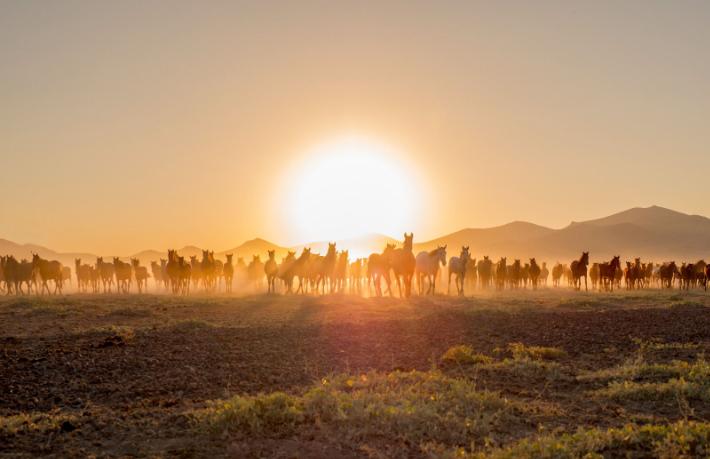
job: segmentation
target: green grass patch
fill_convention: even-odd
[[[462,449],[442,450],[440,446],[430,447],[430,456],[451,459],[455,458],[466,459],[516,459],[549,458],[561,459],[625,457],[684,458],[707,457],[710,452],[710,423],[681,421],[672,424],[662,425],[627,425],[621,428],[601,429],[581,429],[572,434],[548,435],[523,440],[509,447],[485,453],[470,453]]]
[[[631,400],[638,401],[697,400],[710,401],[710,365],[702,357],[693,363],[675,361],[668,365],[653,365],[641,364],[634,367],[620,367],[609,372],[610,376],[618,377],[622,381],[612,381],[606,388],[595,391],[594,394],[619,401]],[[641,379],[664,379],[670,377],[667,381],[649,382],[637,381]]]
[[[76,419],[75,416],[57,413],[23,413],[18,415],[8,416],[0,416],[0,434],[7,436],[33,432],[47,433],[61,430],[64,423],[74,423]]]
[[[567,355],[565,351],[559,348],[554,347],[532,346],[528,346],[517,342],[508,344],[508,349],[514,360],[558,360],[565,357]]]
[[[477,390],[474,384],[468,380],[451,378],[437,371],[414,372],[372,373],[358,376],[342,375],[324,379],[301,395],[291,395],[280,392],[251,396],[236,396],[228,400],[212,402],[209,408],[194,413],[199,423],[215,434],[229,433],[245,437],[261,436],[268,437],[281,437],[291,435],[297,430],[315,426],[326,427],[334,434],[352,441],[360,441],[370,437],[411,445],[433,442],[451,445],[469,445],[471,441],[485,437],[494,430],[511,427],[522,408],[492,392]]]
[[[458,345],[450,348],[443,354],[442,359],[444,362],[461,364],[487,364],[492,362],[492,358],[483,354],[476,353],[471,346],[465,345]]]

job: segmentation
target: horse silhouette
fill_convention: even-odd
[[[267,293],[275,293],[275,281],[278,274],[278,265],[275,258],[275,250],[268,250],[268,259],[264,265],[264,272],[266,276],[267,280]]]
[[[530,264],[528,269],[528,273],[533,290],[537,290],[541,271],[540,267],[538,266],[535,258],[530,258]]]
[[[589,256],[589,252],[583,252],[579,260],[574,260],[570,265],[570,271],[571,277],[575,290],[581,290],[581,278],[584,277],[585,291],[588,291],[587,285],[588,273]]]
[[[234,272],[234,268],[232,260],[233,260],[233,254],[225,254],[226,260],[223,266],[223,274],[225,285],[225,293],[231,293],[233,284]]]
[[[400,299],[402,296],[402,284],[404,284],[404,296],[407,297],[411,296],[411,288],[416,266],[416,260],[413,251],[413,233],[409,234],[405,233],[403,247],[399,248],[393,250],[390,257],[390,265],[394,273],[398,288]]]
[[[374,286],[376,296],[382,297],[381,281],[384,277],[387,288],[387,293],[392,296],[390,275],[391,257],[395,249],[394,244],[387,244],[382,253],[376,253],[372,254],[368,257],[367,266],[368,288],[369,291],[370,285]]]
[[[140,261],[135,258],[131,258],[131,263],[133,270],[134,276],[139,294],[143,292],[144,288],[147,293],[147,283],[150,276],[146,267],[140,265]]]
[[[620,256],[614,256],[611,261],[603,263],[598,265],[598,274],[599,290],[609,290],[613,292],[615,282],[615,278],[617,270],[620,269]]]

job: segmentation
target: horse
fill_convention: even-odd
[[[590,269],[589,270],[589,277],[591,281],[593,290],[597,289],[598,283],[599,285],[600,275],[600,270],[599,263],[593,263]]]
[[[295,261],[292,265],[290,269],[290,274],[291,278],[298,276],[299,280],[299,285],[296,291],[296,294],[301,293],[305,293],[305,287],[304,280],[306,284],[308,281],[308,270],[311,254],[311,248],[304,248],[301,254]]]
[[[275,280],[277,276],[278,272],[278,265],[275,258],[275,250],[268,250],[268,259],[264,265],[264,272],[266,276],[267,280],[267,293],[275,293]]]
[[[214,257],[214,252],[206,250],[202,250],[202,259],[200,265],[200,269],[202,277],[202,280],[205,291],[213,290],[216,286],[217,279],[216,264]]]
[[[310,276],[315,285],[315,292],[318,293],[322,284],[322,293],[325,294],[328,287],[332,293],[333,289],[333,277],[337,259],[337,254],[336,243],[328,243],[328,249],[325,256],[315,256],[311,257]]]
[[[223,273],[225,284],[225,293],[232,293],[232,288],[234,273],[234,267],[232,263],[233,254],[225,254],[226,260],[223,266]]]
[[[190,291],[190,282],[192,275],[192,268],[191,264],[186,262],[185,258],[180,255],[177,259],[178,274],[177,279],[177,291],[183,295],[188,295]]]
[[[453,274],[455,277],[455,282],[457,290],[457,294],[460,296],[464,296],[464,284],[467,264],[470,259],[469,246],[463,246],[458,257],[452,257],[449,262],[448,283],[448,292],[450,295],[450,281]]]
[[[411,296],[411,288],[416,266],[416,260],[413,251],[413,233],[408,234],[404,232],[404,238],[403,247],[392,250],[390,264],[394,273],[398,288],[400,299],[402,296],[402,282],[404,285],[404,296],[407,297]]]
[[[508,267],[507,266],[507,257],[501,257],[501,259],[497,262],[496,267],[496,290],[500,290],[504,289],[505,284],[507,276]]]
[[[182,284],[183,278],[182,273],[185,271],[183,266],[184,262],[184,257],[182,260],[182,264],[176,250],[170,249],[169,248],[167,262],[165,266],[165,272],[168,279],[173,294],[181,293],[184,289]]]
[[[363,276],[364,260],[361,258],[359,258],[350,263],[348,271],[349,277],[349,281],[350,293],[362,294],[362,280]]]
[[[493,262],[489,258],[489,256],[484,256],[483,260],[478,263],[478,277],[480,281],[480,285],[482,289],[486,289],[490,287],[491,280],[493,273]]]
[[[150,276],[146,267],[140,265],[140,261],[135,258],[131,258],[131,264],[133,268],[134,275],[136,282],[139,295],[141,292],[142,294],[144,287],[147,293],[147,283]]]
[[[519,288],[521,284],[522,276],[522,268],[521,263],[519,259],[515,259],[512,265],[507,268],[507,279],[511,289],[515,289]]]
[[[540,267],[538,266],[535,258],[531,258],[530,260],[529,275],[533,290],[537,290],[538,284],[539,279],[541,271]]]
[[[126,263],[122,261],[117,257],[113,257],[113,262],[117,286],[117,290],[127,294],[130,291],[132,275],[132,267],[130,263]]]
[[[477,260],[474,258],[468,261],[466,268],[466,283],[470,286],[472,290],[476,288],[478,281],[478,268],[477,270],[478,265]]]
[[[163,282],[163,274],[162,270],[161,265],[154,261],[151,261],[151,272],[155,283],[156,289],[157,290],[162,282]]]
[[[255,288],[261,287],[261,283],[264,277],[264,263],[260,259],[260,255],[253,255],[252,261],[249,264],[247,268],[248,276],[249,281],[253,284]]]
[[[390,262],[391,256],[395,248],[394,244],[387,244],[382,253],[373,253],[368,258],[367,265],[368,291],[371,283],[374,285],[376,295],[380,297],[382,296],[381,279],[384,278],[387,286],[387,291],[392,297],[391,282],[389,274],[390,270]]]
[[[278,266],[277,277],[282,280],[286,288],[286,293],[292,293],[293,276],[294,277],[292,268],[296,260],[295,252],[289,251],[286,256]]]
[[[62,265],[58,260],[51,261],[43,259],[37,254],[33,252],[32,257],[32,265],[34,274],[39,276],[42,282],[40,290],[38,293],[42,294],[46,290],[47,294],[50,294],[50,290],[48,284],[50,280],[54,282],[54,294],[61,294],[63,285]]]
[[[419,294],[422,295],[424,278],[426,277],[428,284],[428,288],[426,294],[435,294],[436,279],[437,279],[440,265],[446,266],[446,244],[430,251],[424,251],[417,254],[416,259],[416,265],[415,272],[417,276],[419,290]]]
[[[96,261],[95,267],[97,271],[102,284],[104,293],[111,293],[111,289],[113,285],[114,281],[114,265],[110,263],[104,262],[102,257],[98,257]]]
[[[609,290],[613,292],[614,288],[615,278],[617,269],[620,269],[620,256],[614,256],[610,262],[606,262],[598,265],[598,273],[599,277],[598,281],[599,285],[599,291],[603,288],[606,290]]]
[[[589,252],[583,252],[579,260],[575,260],[570,264],[571,277],[575,290],[581,290],[581,278],[584,277],[585,285],[585,291],[588,291],[587,284],[588,271],[587,267],[589,263]]]
[[[335,285],[335,291],[341,293],[344,291],[347,280],[348,273],[349,259],[349,250],[344,250],[339,253],[337,261],[335,267],[333,276]]]
[[[82,264],[80,258],[75,258],[75,274],[77,281],[77,287],[78,291],[82,292],[87,292],[89,284],[91,283],[92,273],[92,267],[86,264]]]
[[[664,263],[660,266],[659,271],[659,275],[662,288],[672,288],[674,278],[680,274],[677,267],[676,262],[672,261],[669,263]]]
[[[564,266],[558,262],[553,266],[552,273],[552,283],[553,287],[559,287],[560,283],[560,280],[564,272]]]
[[[542,285],[547,288],[547,279],[550,275],[550,271],[547,267],[547,262],[543,261],[542,264],[542,268],[540,271],[540,280],[542,281]]]

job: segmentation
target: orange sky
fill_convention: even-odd
[[[291,192],[282,188],[316,144],[351,133],[390,146],[415,178],[420,196],[413,232],[421,240],[469,226],[490,226],[518,219],[556,227],[633,206],[654,204],[709,216],[710,206],[704,187],[709,169],[707,122],[710,116],[710,4],[701,1],[497,2],[209,2],[58,2],[24,1],[0,5],[0,194],[2,201],[1,238],[43,244],[58,250],[124,253],[192,244],[225,249],[257,235],[285,245],[321,235],[293,232],[280,201]],[[394,227],[373,219],[372,232]]]

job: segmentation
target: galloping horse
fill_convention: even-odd
[[[478,263],[478,276],[480,280],[480,285],[482,289],[486,289],[490,286],[491,280],[493,273],[493,262],[489,258],[489,256],[484,256],[483,260]]]
[[[507,276],[507,257],[502,257],[499,261],[496,266],[496,290],[503,290]]]
[[[469,246],[463,246],[460,253],[459,257],[452,257],[449,262],[448,285],[448,291],[450,294],[450,284],[451,276],[455,274],[455,282],[458,295],[463,296],[464,294],[464,284],[467,264],[470,259]]]
[[[376,253],[372,254],[368,257],[367,269],[368,285],[368,291],[371,284],[374,284],[375,292],[377,296],[382,296],[381,279],[384,278],[387,286],[387,291],[392,297],[391,282],[389,274],[390,270],[390,261],[392,253],[395,249],[394,244],[387,244],[385,248],[381,254]]]
[[[403,247],[394,250],[391,255],[390,264],[394,273],[398,287],[400,299],[402,296],[402,283],[404,283],[406,297],[411,296],[411,287],[416,265],[416,260],[413,251],[413,233],[409,234],[405,233]]]
[[[438,276],[440,264],[446,267],[446,245],[440,246],[433,250],[428,252],[426,251],[420,252],[416,257],[416,271],[420,295],[422,295],[424,278],[426,277],[428,284],[428,288],[426,294],[435,294],[436,280]]]
[[[230,293],[232,292],[232,288],[234,273],[234,267],[232,263],[233,256],[234,255],[230,253],[225,255],[226,261],[223,266],[223,274],[225,282],[225,292]]]
[[[598,278],[599,286],[599,291],[603,288],[606,290],[610,290],[613,292],[615,280],[615,276],[618,268],[620,270],[620,256],[614,256],[610,262],[606,263],[601,263],[599,266],[599,280]]]
[[[275,280],[277,276],[278,272],[278,265],[275,258],[275,250],[268,250],[268,259],[264,265],[264,271],[267,278],[267,293],[275,293]]]
[[[538,281],[540,276],[541,270],[537,263],[535,258],[531,258],[530,260],[529,275],[533,290],[536,290],[538,286]]]
[[[581,278],[584,277],[585,285],[585,291],[588,291],[587,285],[588,271],[587,267],[589,263],[589,252],[583,252],[579,260],[575,260],[571,263],[570,267],[571,275],[572,282],[576,290],[581,290]]]

